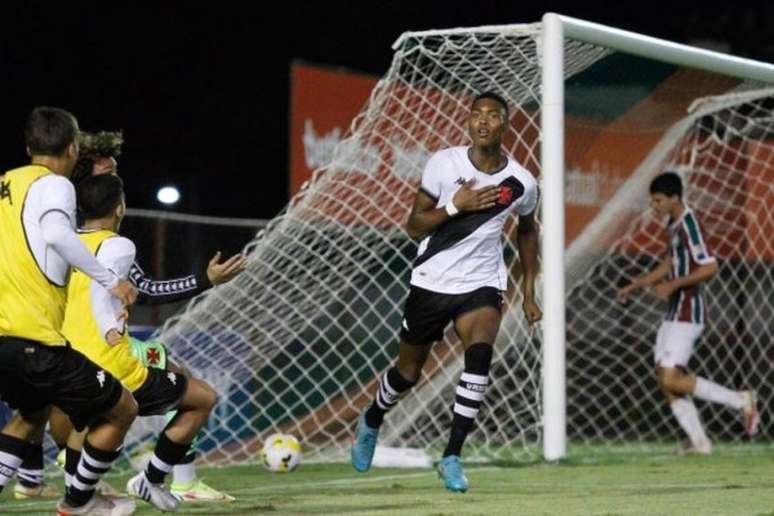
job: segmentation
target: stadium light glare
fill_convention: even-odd
[[[180,192],[176,187],[172,186],[164,186],[158,190],[157,195],[157,200],[163,204],[168,205],[174,204],[179,201],[180,197]]]

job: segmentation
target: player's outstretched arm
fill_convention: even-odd
[[[522,285],[523,303],[523,310],[528,323],[532,324],[539,321],[542,317],[542,312],[535,301],[535,279],[537,275],[538,267],[538,232],[537,225],[534,219],[534,212],[527,215],[520,215],[517,231],[517,243],[519,254],[523,269]]]

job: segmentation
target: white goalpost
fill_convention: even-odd
[[[758,388],[762,404],[770,402],[774,386],[764,366],[774,318],[774,211],[774,89],[774,66],[667,42],[549,13],[541,23],[403,33],[395,44],[393,62],[332,156],[282,212],[245,247],[249,269],[235,281],[206,292],[165,324],[157,335],[178,361],[215,386],[221,398],[200,442],[203,461],[219,465],[256,461],[262,439],[273,432],[290,432],[300,439],[308,460],[346,460],[357,417],[370,400],[378,378],[395,357],[401,315],[416,247],[403,230],[424,166],[431,152],[468,142],[465,123],[472,99],[481,91],[494,90],[508,101],[513,113],[503,148],[540,179],[542,331],[531,332],[522,316],[515,216],[505,225],[504,244],[509,283],[503,320],[494,353],[490,389],[465,448],[466,460],[556,460],[567,456],[568,442],[604,446],[648,446],[677,438],[652,378],[651,345],[663,309],[653,299],[637,298],[625,310],[613,301],[615,288],[648,268],[663,249],[662,223],[646,210],[647,183],[666,168],[681,173],[686,185],[686,198],[702,219],[709,243],[720,259],[721,271],[708,287],[707,327],[696,355],[696,369],[708,375]],[[452,329],[434,348],[419,385],[388,415],[379,442],[387,446],[423,448],[436,455],[447,441],[454,391],[462,365],[462,352]],[[728,412],[703,413],[713,439],[738,441],[740,423]],[[126,444],[130,450],[150,438],[163,422],[145,422],[133,429]],[[774,424],[764,420],[760,433],[770,440]]]
[[[564,275],[565,224],[564,195],[564,43],[567,38],[669,63],[725,74],[744,79],[774,84],[774,65],[766,64],[658,39],[552,13],[543,16],[542,111],[542,142],[541,153],[543,184],[543,236],[542,254],[544,279],[543,388],[543,410],[544,424],[543,447],[545,460],[556,460],[566,456],[565,343],[565,315],[566,309]]]

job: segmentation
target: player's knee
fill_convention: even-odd
[[[405,379],[407,383],[416,384],[419,380],[421,373],[421,366],[416,364],[398,364],[396,368],[399,374]]]
[[[680,373],[673,369],[665,369],[660,372],[658,379],[659,379],[659,384],[662,388],[670,391],[674,391],[678,386],[680,378]]]
[[[127,389],[123,388],[121,396],[111,412],[112,419],[123,425],[129,426],[138,414],[138,405],[132,394]]]
[[[218,395],[216,391],[209,385],[205,383],[207,389],[206,398],[206,408],[209,414],[216,405],[218,401]]]
[[[198,379],[191,379],[190,382],[196,389],[197,393],[196,398],[198,401],[197,405],[200,409],[204,410],[208,413],[212,411],[218,400],[217,392],[207,383]]]

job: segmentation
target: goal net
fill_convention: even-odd
[[[172,357],[215,386],[221,398],[199,444],[208,463],[254,462],[263,437],[280,430],[299,437],[309,460],[341,460],[347,456],[357,417],[372,398],[378,377],[395,359],[401,315],[416,246],[403,230],[428,155],[442,148],[468,142],[465,122],[473,96],[490,89],[507,98],[513,113],[504,148],[535,175],[540,176],[541,24],[534,24],[405,34],[396,44],[393,62],[327,165],[319,169],[286,209],[247,245],[248,271],[234,281],[205,293],[166,323],[157,337],[168,345]],[[660,221],[645,211],[648,180],[667,167],[679,171],[687,181],[687,201],[694,206],[721,264],[721,272],[708,286],[707,328],[691,365],[702,374],[732,385],[757,387],[764,405],[771,399],[768,365],[774,283],[772,126],[772,92],[747,90],[760,86],[724,76],[668,65],[569,39],[565,44],[567,260],[567,365],[568,433],[573,442],[640,443],[674,440],[678,434],[653,382],[651,348],[664,307],[644,295],[625,308],[613,302],[615,287],[652,265],[664,247]],[[465,452],[470,459],[522,459],[538,456],[543,426],[541,404],[541,331],[530,332],[523,319],[518,285],[520,270],[515,241],[516,218],[509,219],[503,237],[510,284],[486,399]],[[451,328],[433,350],[419,385],[388,415],[380,437],[381,444],[440,450],[447,440],[455,387],[462,367],[462,350]],[[735,414],[715,407],[702,412],[715,439],[738,439],[742,429]],[[145,421],[131,431],[128,447],[149,438],[163,423]],[[763,435],[769,437],[772,429],[764,419]]]

